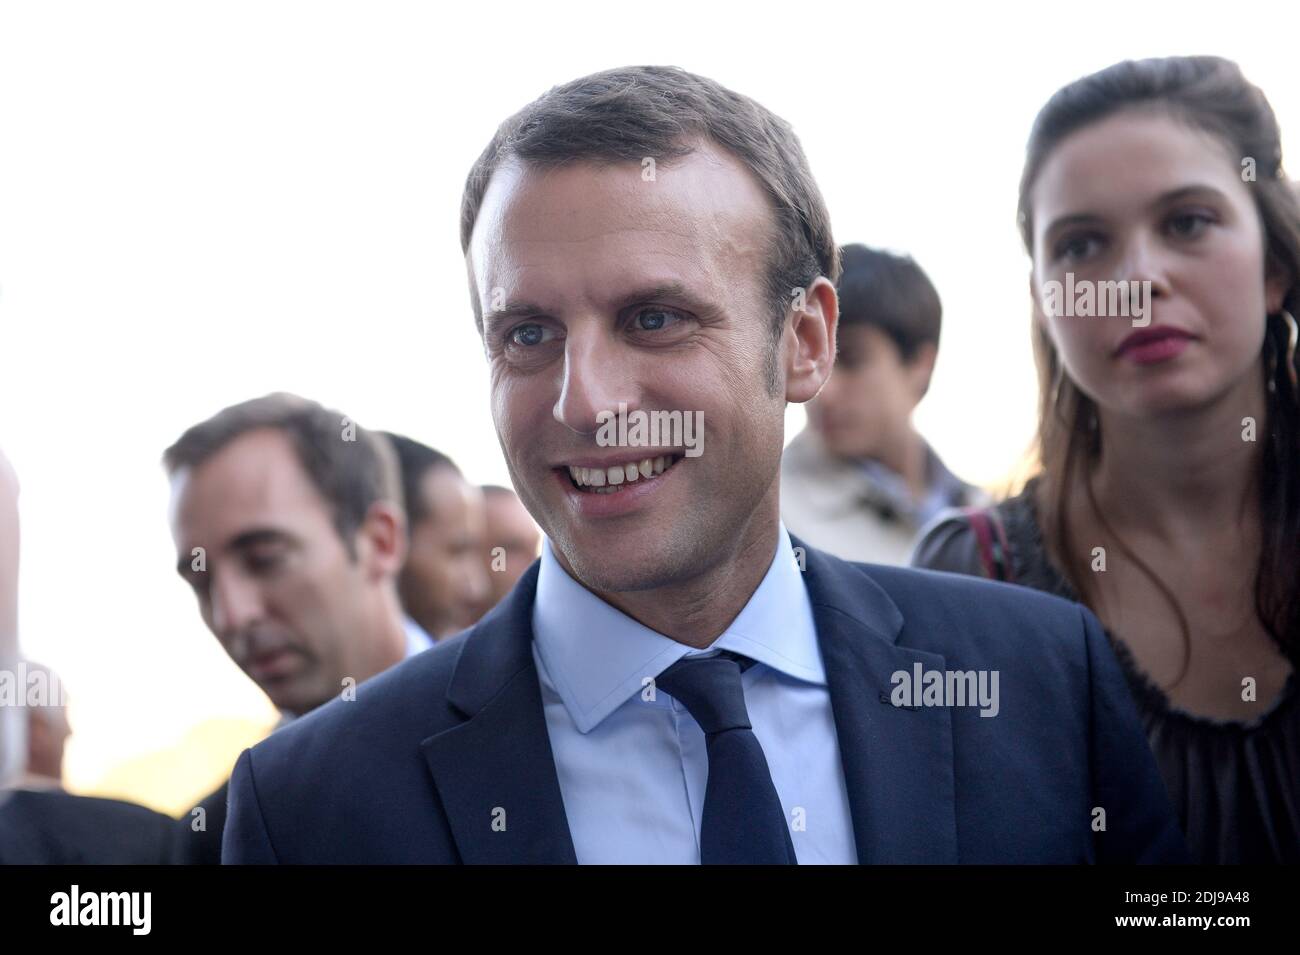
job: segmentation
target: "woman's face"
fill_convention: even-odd
[[[1242,157],[1234,156],[1220,140],[1164,115],[1131,111],[1095,123],[1066,137],[1044,163],[1030,196],[1033,210],[1033,287],[1036,321],[1044,322],[1070,378],[1106,412],[1135,416],[1201,408],[1237,388],[1258,387],[1257,369],[1267,315],[1280,309],[1287,287],[1280,276],[1266,277],[1264,236],[1261,221],[1242,175]],[[1150,284],[1145,314],[1135,322],[1133,308],[1124,316],[1082,317],[1057,306],[1069,301],[1082,305],[1083,286],[1093,282],[1098,304],[1106,300],[1104,281]],[[1061,293],[1054,306],[1045,296],[1053,281]]]

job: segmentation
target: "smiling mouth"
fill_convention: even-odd
[[[633,485],[653,482],[682,459],[680,455],[664,455],[601,468],[570,466],[566,468],[571,484],[578,490],[585,493],[615,494]]]

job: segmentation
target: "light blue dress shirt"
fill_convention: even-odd
[[[414,619],[404,614],[402,622],[405,639],[405,658],[409,658],[434,646],[435,641]]]
[[[548,541],[543,548],[533,613],[534,645],[546,722],[577,860],[583,864],[637,863],[699,864],[701,821],[708,771],[705,737],[697,723],[677,701],[646,683],[682,657],[729,650],[756,660],[741,676],[747,708],[784,810],[799,863],[853,863],[857,861],[850,811],[829,695],[811,604],[786,530],[782,524],[776,554],[761,584],[729,627],[707,650],[697,651],[645,627],[591,593],[563,570]]]

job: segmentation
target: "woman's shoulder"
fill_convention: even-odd
[[[920,530],[909,559],[909,564],[914,567],[985,577],[979,555],[978,543],[971,522],[971,508],[950,508],[937,515]]]
[[[937,515],[919,532],[909,560],[912,567],[1004,579],[1013,574],[1016,568],[1009,563],[1024,555],[1024,542],[1016,540],[1024,535],[1026,526],[1035,527],[1033,502],[1034,484],[1032,480],[1019,494],[997,503],[979,507],[952,508]]]

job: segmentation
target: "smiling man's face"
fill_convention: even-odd
[[[641,164],[577,162],[546,170],[508,161],[493,174],[476,222],[469,252],[490,364],[493,416],[511,475],[521,498],[575,576],[597,592],[639,591],[685,582],[737,552],[754,522],[776,522],[778,463],[783,445],[784,384],[774,394],[767,381],[774,309],[765,292],[773,218],[764,190],[744,166],[722,150],[703,142],[686,158],[658,167],[654,181],[643,180]],[[622,402],[628,411],[701,413],[705,435],[702,455],[686,458],[681,447],[600,447],[597,440],[601,412],[617,412]],[[570,467],[604,471],[605,488],[579,487]],[[611,493],[609,469],[622,465],[624,481]],[[633,481],[625,466],[647,461]],[[659,474],[655,458],[677,458]]]

